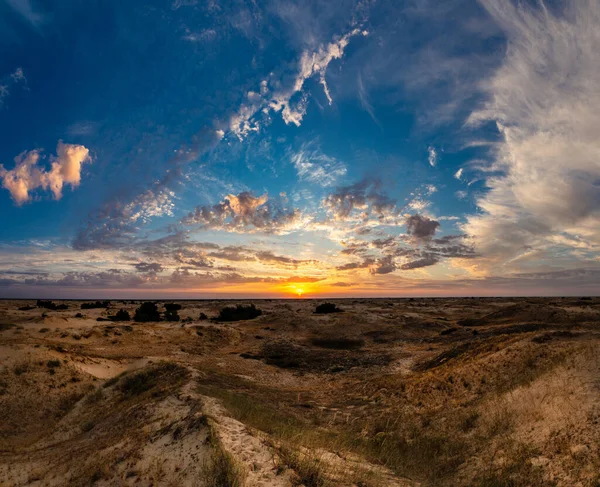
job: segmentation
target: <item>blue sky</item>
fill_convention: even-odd
[[[0,296],[128,297],[349,296],[592,294],[599,292],[600,150],[596,129],[600,126],[600,40],[595,23],[600,19],[600,2],[514,2],[510,0],[305,1],[225,2],[185,0],[134,2],[0,0],[0,215]]]

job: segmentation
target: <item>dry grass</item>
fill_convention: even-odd
[[[209,423],[209,435],[208,440],[212,449],[211,459],[205,463],[201,471],[201,479],[206,486],[215,487],[244,487],[246,475],[243,468],[237,460],[223,448],[214,431],[214,427]]]

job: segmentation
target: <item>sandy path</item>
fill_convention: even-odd
[[[292,485],[289,472],[278,474],[276,458],[270,448],[265,445],[261,439],[253,435],[244,424],[230,417],[227,411],[217,399],[196,393],[194,390],[196,383],[195,379],[199,373],[191,367],[192,379],[181,390],[181,397],[193,401],[200,401],[202,405],[202,411],[213,420],[216,434],[224,449],[243,465],[247,473],[246,482],[246,487],[262,486],[267,487],[288,487]]]

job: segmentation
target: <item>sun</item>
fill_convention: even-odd
[[[301,297],[307,292],[306,288],[304,286],[295,284],[296,285],[291,285],[289,288],[291,293],[295,294],[296,296]]]

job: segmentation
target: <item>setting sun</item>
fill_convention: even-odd
[[[293,284],[289,286],[289,292],[290,292],[300,297],[307,293],[307,289],[305,285],[295,284]]]

